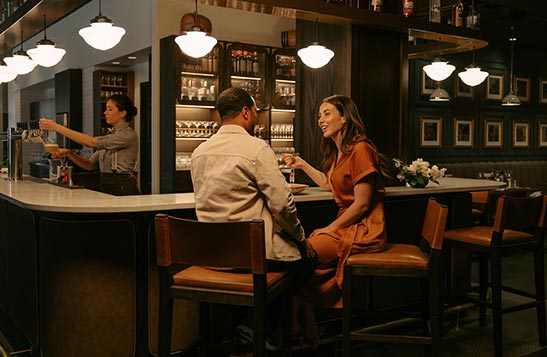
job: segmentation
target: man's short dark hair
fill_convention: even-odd
[[[254,104],[253,100],[249,94],[249,93],[242,89],[237,87],[232,87],[225,90],[218,96],[217,103],[217,109],[219,113],[221,120],[228,118],[234,118],[242,111],[243,107],[247,106],[248,108],[252,108]]]

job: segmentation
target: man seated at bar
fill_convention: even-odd
[[[269,270],[292,270],[295,274],[295,293],[302,286],[314,270],[316,263],[315,252],[305,237],[304,230],[299,220],[291,191],[283,175],[279,169],[275,154],[269,145],[263,140],[252,135],[258,116],[256,104],[253,98],[243,89],[232,87],[222,92],[217,99],[217,108],[221,121],[221,126],[218,132],[195,149],[191,158],[191,173],[195,196],[195,208],[198,219],[202,221],[228,221],[262,219],[265,223],[266,254]]]

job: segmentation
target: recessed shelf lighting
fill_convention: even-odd
[[[112,64],[117,65],[118,65],[122,62],[116,61],[112,61]]]
[[[135,60],[138,58],[135,56],[128,56],[127,58],[130,60]]]

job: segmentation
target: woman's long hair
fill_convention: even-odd
[[[347,154],[351,151],[351,147],[358,142],[364,141],[369,144],[380,159],[380,163],[377,168],[384,177],[390,177],[387,157],[378,150],[371,140],[366,137],[365,128],[363,122],[356,105],[349,97],[341,95],[334,95],[324,98],[322,103],[326,102],[332,104],[338,111],[340,115],[345,117],[346,121],[341,130],[342,141],[341,142],[341,149],[343,153]],[[321,151],[323,155],[322,170],[326,173],[330,170],[337,154],[337,147],[333,139],[323,138],[321,144]]]

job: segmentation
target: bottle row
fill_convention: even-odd
[[[0,23],[4,21],[15,12],[18,8],[24,4],[27,0],[0,0]]]
[[[110,97],[113,95],[120,94],[120,95],[127,94],[127,93],[121,90],[107,90],[101,89],[100,92],[101,101],[105,101]]]
[[[233,86],[242,88],[249,92],[255,99],[259,108],[265,109],[271,106],[280,109],[293,109],[295,104],[295,91],[296,59],[293,49],[283,49],[235,43],[220,42],[205,58],[194,59],[177,51],[174,63],[178,63],[177,71],[180,75],[180,83],[177,78],[177,103],[184,105],[205,105],[195,101],[205,101],[214,102],[219,92]]]

